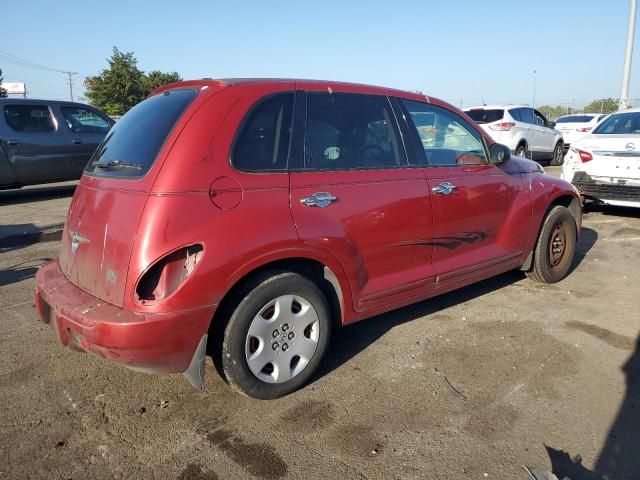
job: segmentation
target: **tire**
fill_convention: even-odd
[[[548,213],[543,222],[535,248],[533,261],[531,270],[525,273],[529,278],[539,283],[555,283],[566,277],[571,268],[576,251],[577,229],[575,220],[567,208],[560,206],[555,206]]]
[[[522,143],[523,144],[518,145],[515,151],[514,155],[517,156],[525,158],[529,158],[527,156],[527,151],[526,144]]]
[[[224,376],[231,387],[244,395],[259,399],[273,399],[281,397],[300,389],[312,378],[324,358],[331,334],[331,321],[330,310],[327,300],[317,285],[306,277],[292,272],[267,272],[256,277],[241,289],[238,295],[240,299],[232,313],[224,331],[221,352],[221,364]]]
[[[559,166],[563,164],[564,158],[564,145],[562,141],[559,141],[556,145],[553,152],[553,156],[549,163],[550,166]]]

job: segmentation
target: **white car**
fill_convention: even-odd
[[[611,205],[640,207],[640,107],[614,113],[599,124],[588,134],[573,143],[565,158],[562,177],[573,184],[583,197]]]
[[[557,130],[561,132],[564,142],[565,150],[567,150],[571,144],[589,132],[602,120],[608,115],[606,114],[585,113],[583,114],[574,114],[564,115],[556,119],[556,121],[551,123]]]
[[[475,107],[463,110],[497,142],[508,146],[515,155],[536,160],[549,160],[551,165],[561,165],[564,154],[564,143],[561,133],[554,129],[542,113],[535,109],[525,105],[499,105]]]

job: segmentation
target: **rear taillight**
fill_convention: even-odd
[[[582,150],[576,149],[575,150],[578,154],[582,163],[585,163],[590,161],[593,160],[593,155],[590,153]]]
[[[589,132],[591,129],[591,127],[583,127],[585,128],[581,128],[575,129],[579,132]]]
[[[203,254],[203,248],[200,244],[181,248],[167,255],[154,263],[141,277],[136,287],[136,300],[141,304],[146,305],[158,303],[168,297],[180,287],[193,272],[201,259]]]
[[[512,127],[516,126],[514,122],[504,122],[500,123],[494,124],[489,125],[489,128],[493,130],[500,131],[509,131]]]

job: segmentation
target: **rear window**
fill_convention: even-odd
[[[196,95],[197,91],[193,89],[171,90],[149,98],[138,104],[123,116],[111,129],[92,157],[85,170],[88,174],[113,177],[141,177],[149,170],[168,135],[186,108]]]
[[[628,113],[621,113],[612,115],[601,123],[593,130],[592,134],[640,134],[640,112],[632,112]]]
[[[595,116],[589,115],[578,115],[576,116],[569,116],[559,117],[556,121],[556,123],[587,123],[591,121]]]
[[[465,112],[468,116],[472,118],[476,123],[481,124],[486,123],[490,123],[501,120],[504,115],[504,109],[473,109]]]
[[[46,132],[53,131],[55,127],[51,117],[51,113],[48,106],[42,105],[4,105],[4,112],[5,120],[11,129],[17,132]]]

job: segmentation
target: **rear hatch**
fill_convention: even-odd
[[[164,92],[153,96],[138,104],[119,120],[110,131],[89,162],[71,204],[61,244],[60,265],[65,276],[78,287],[104,301],[122,307],[129,263],[136,233],[148,196],[161,163],[154,167],[157,159],[166,155],[171,146],[168,140],[184,112],[197,95],[197,88],[184,88]]]
[[[632,135],[591,135],[583,140],[578,147],[587,151],[593,155],[593,160],[583,164],[584,170],[593,178],[599,181],[611,183],[627,183],[631,185],[640,185],[640,134]]]
[[[594,117],[593,115],[574,115],[576,116],[561,117],[557,119],[555,129],[561,132],[565,143],[571,143],[582,137],[588,133],[594,125],[593,121]]]
[[[490,108],[474,108],[464,111],[470,117],[488,133],[496,142],[500,141],[502,131],[501,128],[491,128],[492,124],[500,122],[504,117],[504,109]]]

